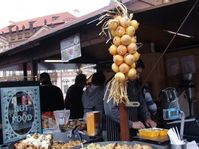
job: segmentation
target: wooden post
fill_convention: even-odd
[[[33,75],[32,81],[37,81],[38,78],[37,77],[38,73],[36,72],[38,71],[37,62],[33,60],[31,63],[31,69],[32,73],[31,71],[32,77]]]
[[[29,80],[27,78],[27,63],[23,63],[23,71],[24,81],[25,81]]]
[[[122,103],[120,104],[119,105],[120,122],[120,137],[121,141],[128,141],[130,140],[129,133],[128,120],[128,116],[125,104]]]

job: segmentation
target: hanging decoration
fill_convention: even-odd
[[[110,89],[108,97],[109,100],[113,100],[115,104],[124,103],[128,103],[129,101],[127,94],[127,83],[130,78],[131,80],[136,78],[136,68],[135,70],[137,60],[139,59],[140,55],[137,50],[142,45],[139,43],[137,43],[137,39],[135,35],[136,31],[139,27],[139,23],[134,19],[133,18],[133,14],[128,14],[128,10],[127,10],[126,6],[117,0],[115,2],[116,6],[115,10],[107,11],[104,15],[99,18],[100,22],[96,25],[102,24],[102,30],[99,35],[103,35],[108,36],[108,39],[106,43],[112,41],[111,45],[108,50],[109,50],[109,53],[113,56],[113,60],[112,69],[115,73],[115,75],[108,85],[110,85]]]

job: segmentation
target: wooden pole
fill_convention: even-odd
[[[27,63],[23,63],[23,71],[24,81],[25,81],[29,80],[27,78]]]
[[[120,103],[122,104],[119,104],[119,108],[120,120],[120,137],[121,141],[128,141],[130,140],[129,133],[128,120],[128,116],[125,104],[124,103]]]
[[[33,80],[31,81],[37,81],[37,77],[38,73],[37,74],[38,68],[37,63],[34,59],[31,63],[31,69],[32,73],[31,71],[33,78],[32,77]]]

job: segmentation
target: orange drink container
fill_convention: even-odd
[[[91,111],[93,112],[88,112],[86,116],[87,131],[88,136],[94,136],[98,134],[100,127],[100,112],[98,111]]]

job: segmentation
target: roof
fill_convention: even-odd
[[[160,26],[165,24],[165,19],[162,20],[162,18],[164,18],[168,17],[166,22],[171,23],[172,23],[173,26],[176,25],[178,26],[178,22],[175,21],[177,15],[172,15],[178,12],[181,13],[181,10],[184,10],[188,6],[192,5],[193,1],[189,1],[179,0],[178,2],[174,2],[157,6],[153,6],[145,9],[137,7],[135,4],[140,4],[138,3],[132,3],[132,9],[128,10],[134,12],[135,15],[142,24],[140,27],[140,31],[137,32],[139,37],[143,37],[141,38],[140,38],[140,42],[145,44],[149,42],[154,41],[156,45],[155,45],[157,49],[164,49],[169,42],[170,40],[170,34],[167,33],[163,30],[159,31],[160,27]],[[115,8],[114,5],[110,5],[100,9],[87,15],[80,17],[79,18],[67,23],[61,25],[55,28],[53,28],[42,33],[37,36],[15,46],[1,53],[0,52],[0,56],[1,56],[8,53],[14,54],[27,50],[35,45],[39,45],[40,41],[42,41],[46,39],[50,39],[51,37],[55,37],[61,33],[63,33],[71,31],[78,27],[85,26],[83,27],[88,26],[93,23],[94,24],[99,21],[98,20],[99,16],[101,16],[105,11],[106,10],[110,10]],[[176,40],[174,40],[178,42],[175,42],[174,47],[183,46],[182,43],[186,43],[190,41],[189,40],[184,38],[182,40],[184,41],[181,41],[181,37],[180,36],[180,41]],[[171,16],[175,19],[169,22]],[[194,41],[198,41],[199,37],[194,39]],[[93,49],[97,46],[93,47],[92,46],[92,51],[96,53]],[[169,16],[167,15],[168,13],[169,11]],[[87,46],[87,50],[88,52],[88,48]],[[189,27],[186,28],[190,28],[190,25]],[[158,40],[161,39],[161,41]],[[194,9],[197,10],[199,9]]]
[[[87,24],[87,25],[96,21],[98,21],[100,14],[101,16],[104,12],[105,14],[105,10],[110,10],[115,8],[115,4],[112,4],[111,2],[111,4],[100,9],[90,13],[82,16],[77,19],[75,19],[67,23],[60,25],[55,28],[53,28],[42,33],[37,36],[36,36],[18,44],[13,47],[12,47],[1,53],[0,54],[0,55],[4,53],[12,50],[15,49],[16,53],[18,48],[19,50],[20,51],[21,51],[20,48],[26,47],[25,46],[30,44],[35,43],[42,40],[52,36],[56,35],[60,33],[74,28],[83,24]]]
[[[33,26],[33,28],[38,27],[40,27],[46,25],[50,25],[54,24],[53,25],[65,23],[69,22],[77,18],[73,15],[67,12],[62,12],[64,13],[59,13],[45,16],[41,17],[39,17],[27,20],[16,22],[15,22],[8,26],[1,29],[0,30],[0,35],[3,31],[3,33],[7,33],[9,32],[9,28],[8,27],[13,25],[12,30],[14,33],[17,29],[17,25],[19,30],[19,31],[23,29],[23,28],[25,29],[29,29],[30,25],[29,23],[32,22]]]
[[[15,46],[8,49],[7,48],[5,52],[0,53],[0,56],[3,53],[7,52],[14,49],[17,50],[14,48],[19,48],[19,49],[26,45],[31,44],[34,42],[37,42],[41,40],[49,37],[52,36],[59,34],[61,32],[65,32],[63,31],[69,30],[78,26],[80,26],[80,24],[88,23],[90,19],[91,23],[92,23],[93,19],[94,21],[98,20],[99,15],[105,12],[103,11],[106,10],[112,9],[115,7],[113,6],[107,6],[98,10],[83,16],[78,18],[78,19],[71,20],[70,22],[63,24],[60,25],[55,28],[53,28],[42,33],[32,38],[27,39],[27,40],[16,45]]]
[[[115,4],[111,3],[111,4],[100,9],[83,16],[79,17],[77,18],[79,19],[75,19],[67,23],[61,25],[55,28],[53,28],[47,31],[40,34],[34,38],[31,38],[31,40],[28,40],[17,45],[16,46],[9,49],[7,51],[17,48],[21,48],[19,47],[24,46],[27,44],[31,44],[31,42],[36,41],[38,41],[50,37],[48,36],[53,36],[65,31],[69,30],[78,26],[80,26],[80,24],[88,24],[92,23],[96,21],[98,21],[99,16],[106,12],[104,11],[106,10],[110,10],[115,8]],[[165,6],[174,4],[179,2],[174,2],[167,4],[158,5],[158,6],[149,7],[150,5],[144,2],[139,2],[139,1],[137,2],[132,2],[132,3],[134,6],[134,10],[128,10],[134,12],[134,14],[137,13],[144,12],[148,10],[154,10],[152,9],[160,8]],[[143,5],[144,3],[144,7],[140,7],[142,3]],[[126,0],[127,2],[127,3],[132,1]],[[185,0],[178,0],[183,2]]]

